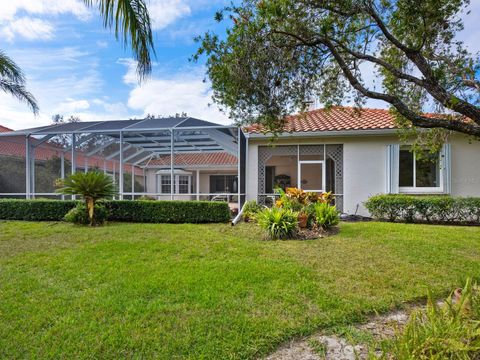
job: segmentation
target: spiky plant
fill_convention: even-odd
[[[116,189],[111,177],[104,173],[96,170],[84,173],[80,172],[72,174],[64,180],[60,182],[60,187],[57,191],[60,193],[67,195],[79,195],[83,197],[86,207],[88,213],[88,217],[90,221],[90,225],[94,226],[94,213],[95,205],[98,200],[110,197],[116,194]]]

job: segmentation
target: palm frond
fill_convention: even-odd
[[[35,98],[26,88],[24,84],[10,80],[6,78],[0,77],[0,89],[7,93],[12,95],[21,101],[25,102],[31,109],[36,116],[39,112],[39,108]]]
[[[38,114],[39,108],[35,97],[26,89],[25,82],[26,82],[24,74],[18,65],[2,51],[0,51],[0,89],[12,95],[21,101],[26,102],[36,116]]]
[[[114,28],[115,37],[123,42],[124,47],[130,45],[134,58],[138,62],[137,69],[138,77],[142,80],[151,73],[152,65],[152,60],[151,55],[155,55],[155,51],[153,43],[153,36],[151,28],[151,22],[147,6],[144,0],[83,0],[86,5],[90,7],[97,5],[106,28]]]
[[[117,190],[110,176],[94,169],[85,173],[81,172],[73,173],[60,183],[61,187],[57,191],[57,192],[68,195],[80,195],[86,199],[91,198],[95,201],[99,199],[111,197],[116,194]]]
[[[19,66],[9,57],[2,51],[0,49],[0,76],[8,79],[13,82],[15,82],[24,85],[25,83],[25,78],[23,73]]]

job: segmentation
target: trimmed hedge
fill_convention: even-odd
[[[375,218],[392,222],[408,222],[445,223],[468,224],[480,224],[480,198],[468,197],[434,196],[420,196],[397,194],[392,195],[377,195],[370,198],[365,204],[371,215]]]
[[[215,223],[228,222],[230,219],[230,210],[228,204],[224,202],[192,201],[151,201],[145,200],[127,201],[112,201],[104,202],[110,213],[108,220],[116,221],[135,222],[158,223]]]
[[[0,219],[5,220],[45,221],[61,221],[67,212],[69,211],[77,205],[77,201],[41,200],[4,199],[0,199]]]
[[[108,220],[114,221],[135,222],[164,223],[204,223],[227,222],[230,220],[230,210],[227,203],[223,202],[191,201],[137,201],[101,201],[109,211]],[[67,213],[78,204],[78,201],[41,200],[4,199],[0,201],[0,219],[7,220],[50,221],[61,221]]]

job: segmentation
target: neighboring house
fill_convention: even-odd
[[[432,161],[418,160],[407,145],[400,142],[393,117],[387,109],[363,109],[359,111],[348,107],[334,107],[328,110],[320,109],[287,118],[284,130],[273,143],[270,135],[262,133],[260,128],[253,126],[241,132],[233,126],[224,126],[189,117],[67,124],[60,133],[69,133],[74,126],[77,132],[100,131],[118,141],[120,134],[134,155],[125,157],[125,168],[129,161],[145,172],[146,195],[161,199],[222,200],[237,206],[247,200],[255,200],[266,205],[274,200],[276,187],[295,187],[318,192],[330,191],[335,194],[338,209],[345,213],[368,215],[363,203],[372,195],[384,193],[433,194],[450,194],[454,196],[480,196],[480,143],[463,135],[451,134],[440,152],[434,155]],[[42,134],[54,134],[59,128],[51,126],[37,131]],[[16,132],[20,135],[31,134],[34,128]],[[172,170],[174,187],[171,188]],[[140,159],[135,158],[136,150]]]
[[[261,133],[255,126],[247,130],[248,147],[247,200],[256,199],[260,202],[264,202],[271,198],[276,185],[296,186],[308,191],[331,191],[336,194],[339,207],[344,213],[369,215],[363,204],[372,195],[384,193],[433,194],[450,194],[454,196],[480,196],[480,143],[465,136],[457,134],[450,135],[441,152],[435,156],[435,161],[418,161],[407,144],[402,144],[399,140],[392,115],[385,109],[364,109],[359,113],[352,108],[344,107],[334,107],[329,110],[321,109],[308,112],[308,114],[288,117],[284,132],[279,135],[274,147],[270,146],[269,136]]]
[[[202,153],[190,153],[176,154],[174,158],[175,171],[174,172],[174,185],[175,199],[186,200],[206,200],[210,199],[219,200],[230,200],[232,196],[224,195],[238,192],[237,163],[237,158],[231,154],[226,152],[206,152]],[[158,193],[157,199],[170,199],[170,180],[171,176],[170,169],[170,155],[162,155],[146,164],[146,179],[147,192]]]

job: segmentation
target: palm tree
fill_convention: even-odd
[[[94,225],[95,216],[94,211],[96,202],[101,199],[110,197],[116,194],[116,188],[110,176],[97,170],[84,173],[80,172],[72,174],[60,183],[60,187],[57,192],[67,195],[79,195],[83,197],[87,209],[88,217],[90,221],[90,225]]]
[[[137,73],[141,81],[151,73],[151,56],[155,54],[150,17],[145,0],[83,0],[86,6],[91,7],[98,7],[99,12],[103,20],[103,24],[105,28],[113,28],[116,39],[121,41],[124,47],[130,46],[133,52],[133,56],[138,63],[137,68]],[[0,89],[24,102],[30,107],[34,114],[37,114],[39,109],[37,102],[33,95],[27,91],[23,72],[4,52],[0,51]]]

